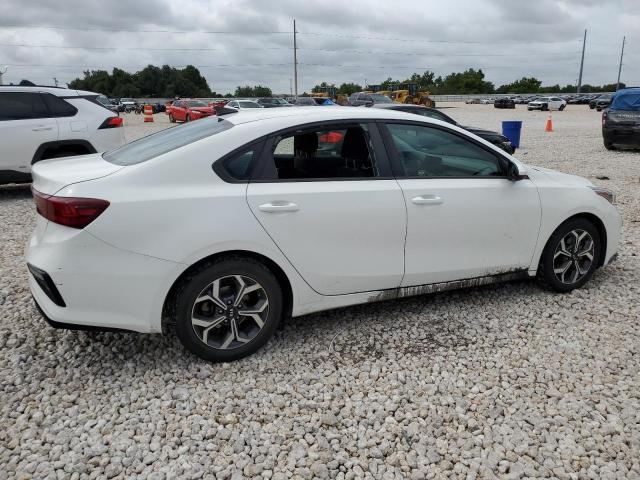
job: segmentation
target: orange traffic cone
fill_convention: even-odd
[[[547,121],[546,120],[545,132],[553,132],[553,125],[551,113],[549,113]]]
[[[152,106],[148,104],[144,106],[144,122],[154,122],[153,115],[153,111]]]

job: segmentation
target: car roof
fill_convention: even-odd
[[[314,107],[300,107],[284,109],[271,109],[245,110],[224,116],[225,120],[237,125],[252,122],[282,123],[282,128],[299,124],[338,120],[355,120],[396,119],[418,121],[428,123],[436,123],[445,125],[446,123],[409,113],[395,110],[366,107],[358,107],[336,106],[336,108],[326,109]]]
[[[0,86],[0,92],[31,92],[50,93],[54,95],[62,97],[81,96],[87,96],[102,95],[98,93],[87,91],[56,87],[36,86],[22,86],[6,85],[4,86]]]

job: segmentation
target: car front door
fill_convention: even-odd
[[[393,178],[382,141],[374,124],[354,122],[339,122],[298,128],[269,139],[260,158],[259,167],[247,190],[248,203],[257,219],[279,248],[309,285],[317,292],[324,295],[336,295],[399,287],[404,271],[404,245],[406,229],[406,212],[403,196],[397,181]]]
[[[537,188],[528,178],[515,181],[506,177],[509,159],[464,134],[447,128],[433,125],[387,122],[383,133],[392,156],[392,164],[405,198],[408,220],[406,243],[405,272],[402,287],[466,279],[529,269],[537,239],[541,215]]]
[[[39,147],[46,143],[58,140],[58,126],[55,118],[51,117],[39,92],[0,92],[0,138],[4,139],[0,156],[0,170],[10,170],[25,173],[30,172],[32,162],[35,154]]]

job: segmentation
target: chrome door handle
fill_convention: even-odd
[[[412,203],[419,205],[435,205],[442,204],[444,201],[442,197],[434,195],[423,195],[417,196],[412,198]]]
[[[294,212],[300,210],[297,204],[290,202],[279,202],[277,201],[264,204],[258,206],[258,209],[263,212],[269,213],[288,212]]]
[[[40,131],[48,131],[52,130],[52,127],[36,127],[31,130],[35,132]]]

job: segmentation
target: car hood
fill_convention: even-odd
[[[564,186],[582,186],[587,187],[593,185],[590,181],[585,178],[575,175],[567,174],[554,170],[536,166],[527,165],[527,168],[530,173],[530,176],[543,176],[547,179]]]
[[[214,109],[211,107],[193,107],[189,110],[205,113],[213,113]]]

